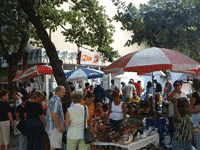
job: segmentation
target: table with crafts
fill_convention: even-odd
[[[156,147],[158,147],[159,143],[159,134],[157,133],[154,135],[152,135],[140,140],[136,142],[133,142],[127,145],[123,145],[110,142],[93,142],[92,145],[105,146],[114,146],[119,147],[130,150],[137,150],[147,146],[147,145],[152,144]]]

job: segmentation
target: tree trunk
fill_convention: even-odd
[[[64,98],[64,102],[66,107],[69,107],[71,103],[71,91],[68,85],[67,81],[65,77],[64,72],[62,69],[62,62],[59,60],[58,55],[56,51],[56,49],[54,45],[51,41],[43,25],[39,16],[40,15],[36,15],[36,13],[30,1],[28,0],[19,0],[20,4],[20,6],[25,12],[27,14],[30,21],[34,26],[38,35],[42,42],[50,61],[50,63],[53,69],[53,73],[55,77],[56,81],[58,85],[63,85],[66,89],[66,94]]]
[[[19,60],[18,62],[14,57],[12,57],[13,59],[9,61],[8,62],[9,67],[8,65],[9,69],[8,70],[8,90],[11,92],[13,90],[14,84],[12,81],[16,76],[18,68],[18,64]]]

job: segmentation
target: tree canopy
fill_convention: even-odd
[[[123,2],[112,0],[118,8],[117,13],[114,18],[116,21],[120,21],[122,24],[122,30],[134,31],[131,37],[125,44],[125,46],[129,46],[135,43],[142,44],[140,43],[145,42],[151,47],[159,47],[177,50],[186,55],[194,59],[200,63],[200,0],[150,0],[148,4],[140,4],[139,10],[131,3],[126,7]]]
[[[64,0],[56,5],[52,7],[52,2],[45,0],[42,5],[38,11],[38,15],[40,15],[43,23],[45,27],[51,29],[54,33],[60,25],[64,30],[62,32],[66,39],[65,41],[68,42],[75,43],[79,47],[87,48],[87,50],[100,52],[102,56],[103,60],[113,61],[113,58],[119,57],[118,52],[111,47],[110,48],[110,44],[112,44],[113,40],[112,38],[114,30],[114,26],[108,23],[112,20],[105,14],[104,6],[99,6],[98,0],[78,0],[68,1],[69,10],[59,8],[65,2],[68,0]],[[33,28],[32,38],[37,40],[35,41],[31,41],[32,44],[37,44],[38,46],[42,46],[34,29]],[[66,28],[67,23],[70,27]]]

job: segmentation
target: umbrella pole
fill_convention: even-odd
[[[154,90],[154,80],[153,71],[152,74],[152,80],[153,94],[152,93],[153,101],[153,108],[154,116],[156,119],[156,104],[155,99],[154,95],[155,97]]]

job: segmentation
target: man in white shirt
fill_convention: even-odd
[[[122,90],[124,97],[125,95],[126,102],[129,102],[129,98],[133,97],[133,93],[136,91],[135,87],[132,83],[132,81],[129,81],[128,85],[124,86]]]
[[[112,94],[116,89],[117,87],[118,89],[118,85],[115,83],[114,79],[111,79],[111,87],[110,98],[110,102],[112,102]]]
[[[111,81],[111,95],[113,91],[114,92],[116,89],[117,87],[118,89],[118,86],[115,82],[113,78]]]

